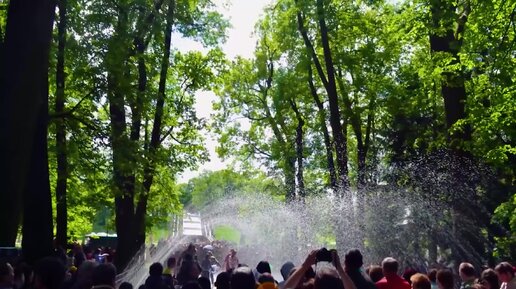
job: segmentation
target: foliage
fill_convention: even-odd
[[[213,203],[221,199],[253,194],[260,193],[264,193],[276,197],[281,197],[282,193],[278,189],[278,181],[273,178],[268,177],[260,171],[254,171],[238,172],[231,169],[216,171],[205,171],[199,176],[189,180],[187,184],[183,184],[180,189],[183,196],[189,196],[183,200],[183,205],[192,207],[197,210],[201,210]]]

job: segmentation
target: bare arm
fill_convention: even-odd
[[[332,250],[333,263],[343,283],[345,289],[357,289],[355,285],[349,276],[345,271],[340,261],[340,259],[336,250]]]
[[[297,287],[298,285],[302,280],[307,270],[315,263],[317,251],[313,250],[308,256],[300,268],[295,271],[286,281],[284,284],[284,288],[287,289],[292,289]]]

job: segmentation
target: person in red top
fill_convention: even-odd
[[[382,262],[382,269],[384,277],[375,284],[378,289],[411,289],[411,285],[405,280],[401,277],[397,275],[398,269],[398,261],[391,257],[387,257]]]

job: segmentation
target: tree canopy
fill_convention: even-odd
[[[230,22],[211,0],[124,0],[118,1],[40,0],[34,9],[30,0],[0,1],[0,61],[2,185],[0,192],[0,246],[14,246],[21,227],[25,255],[33,260],[50,252],[54,236],[61,247],[73,239],[80,239],[94,228],[106,226],[117,231],[119,241],[117,265],[123,267],[145,242],[151,229],[167,223],[185,207],[199,211],[220,199],[263,192],[289,205],[323,193],[357,201],[356,212],[344,212],[343,218],[356,218],[357,212],[369,212],[368,203],[374,198],[387,200],[394,191],[449,205],[435,226],[420,235],[453,229],[458,239],[479,251],[477,262],[516,257],[516,169],[516,3],[503,0],[424,0],[400,1],[276,0],[266,7],[255,26],[256,44],[253,56],[228,59],[222,48]],[[209,159],[205,132],[216,135],[218,156],[233,163],[231,168],[213,172],[205,172],[181,185],[178,179],[185,170],[194,170]],[[437,247],[458,259],[465,254],[456,245],[432,239],[413,252],[428,251],[429,262],[437,262]],[[200,92],[215,92],[212,119],[198,117],[197,104],[208,105]],[[184,51],[174,41],[183,37],[198,42],[203,51]],[[456,229],[458,214],[476,221],[474,229]],[[357,246],[375,249],[374,234],[363,233]],[[364,220],[356,220],[362,229],[367,227]],[[395,205],[390,213],[403,211]],[[471,235],[480,236],[480,245]]]

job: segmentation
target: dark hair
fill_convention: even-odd
[[[115,284],[116,274],[116,268],[113,264],[107,263],[103,263],[105,264],[101,264],[94,268],[92,275],[92,280],[93,286],[103,285],[107,285],[112,286]]]
[[[196,266],[200,272],[200,268],[198,263],[193,261],[189,261],[183,260],[181,265],[177,274],[177,280],[180,285],[185,284],[191,281],[196,281],[197,279],[197,275],[195,278],[191,276],[191,270]]]
[[[476,274],[475,269],[472,264],[468,263],[461,263],[459,267],[459,272],[469,277],[475,276]]]
[[[369,267],[369,275],[372,281],[375,283],[382,279],[384,277],[383,274],[382,267],[381,267],[377,265],[373,265]]]
[[[437,272],[436,280],[437,278],[438,283],[440,283],[444,289],[450,289],[454,288],[454,279],[453,274],[450,270],[446,269],[442,269]]]
[[[483,284],[484,283],[488,283],[490,287],[490,289],[495,289],[499,288],[499,281],[498,277],[493,269],[486,269],[481,273],[481,277],[480,278],[479,283]]]
[[[428,271],[428,276],[431,282],[435,283],[436,281],[437,269],[433,268]]]
[[[398,269],[398,261],[395,259],[391,257],[386,257],[382,262],[382,268],[384,272],[395,273],[397,273]]]
[[[161,263],[156,262],[151,265],[149,269],[149,275],[152,276],[161,276],[163,273],[163,265],[162,267]]]
[[[345,256],[345,264],[346,268],[353,269],[359,269],[363,264],[363,257],[361,253],[358,249],[353,249],[349,251],[348,251],[346,255]]]
[[[256,287],[256,283],[254,275],[252,271],[249,267],[239,267],[234,270],[231,277],[230,285],[231,289],[255,289]]]
[[[275,283],[274,277],[269,273],[264,273],[260,275],[258,279],[258,283],[260,283],[260,284],[269,282],[271,283]]]
[[[415,269],[411,268],[407,268],[403,273],[403,279],[404,279],[411,284],[411,277],[417,273],[418,273]]]
[[[412,286],[413,289],[431,289],[431,283],[429,278],[425,275],[420,273],[416,273],[411,276],[410,279]]]
[[[328,267],[323,267],[317,271],[314,284],[315,289],[344,289],[344,287],[342,281],[339,277],[335,269]]]
[[[190,281],[188,282],[182,286],[182,289],[203,289],[197,281]]]
[[[304,276],[306,280],[314,278],[316,277],[316,273],[311,265],[306,271]]]
[[[229,289],[230,287],[230,274],[227,272],[222,272],[218,274],[215,283],[215,285],[217,289]]]
[[[34,276],[39,279],[40,283],[47,289],[58,289],[61,285],[64,280],[66,272],[66,269],[63,263],[58,259],[54,257],[46,257],[37,262],[34,268]]]
[[[502,274],[506,273],[507,274],[514,275],[514,269],[510,263],[506,262],[501,262],[495,267],[495,271]]]
[[[198,283],[202,289],[211,289],[211,283],[210,279],[209,279],[205,277],[199,277],[197,281],[198,281]]]
[[[256,269],[258,273],[262,274],[265,273],[271,273],[271,270],[269,262],[265,261],[260,261],[257,265]]]
[[[176,259],[175,257],[171,257],[167,259],[167,267],[170,267],[168,268],[175,266],[176,264]]]
[[[122,282],[119,287],[119,289],[133,289],[133,285],[131,283],[127,282]]]

